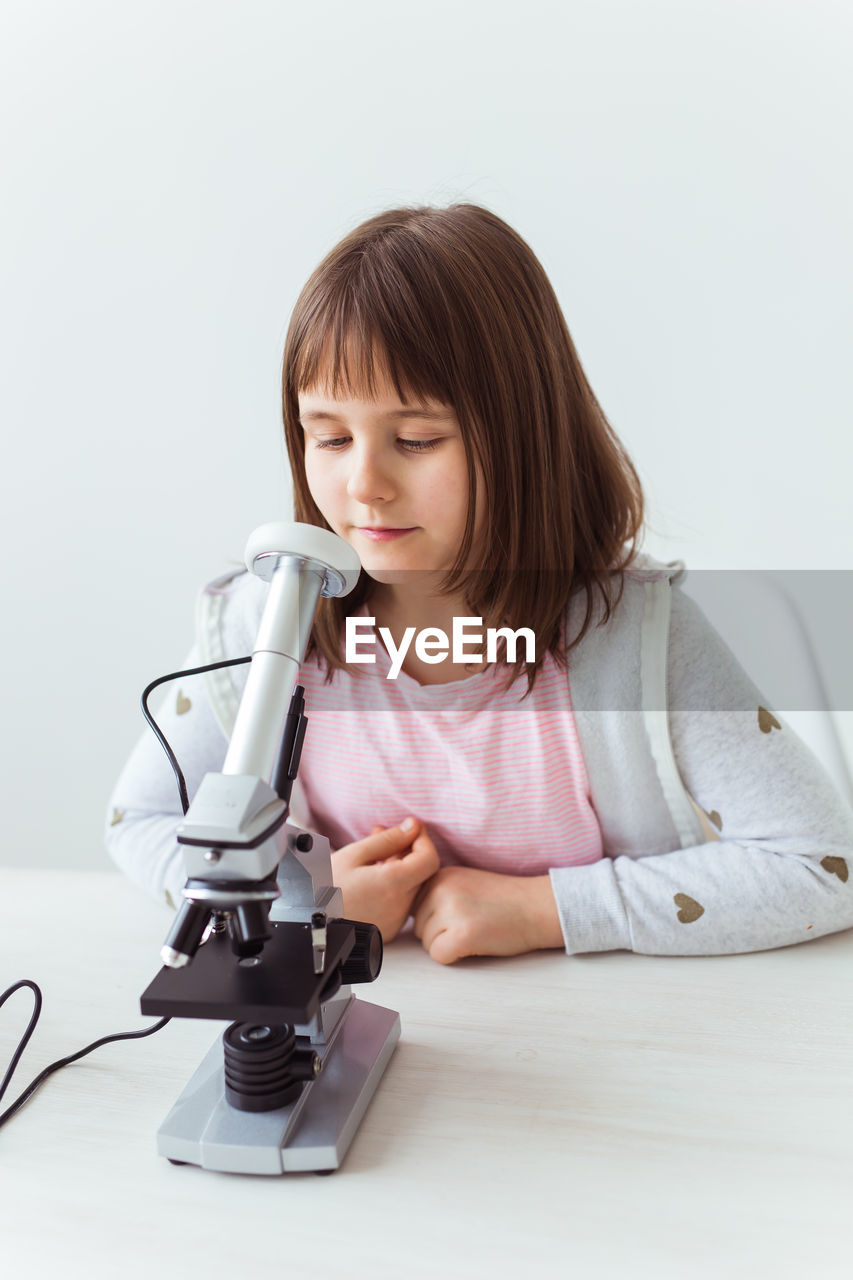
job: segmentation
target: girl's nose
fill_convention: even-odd
[[[387,501],[394,496],[394,483],[388,467],[384,465],[376,449],[366,449],[353,452],[353,466],[348,481],[347,490],[350,497],[366,506],[376,501]]]

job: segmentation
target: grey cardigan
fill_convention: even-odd
[[[568,954],[625,948],[647,954],[724,954],[784,946],[853,927],[853,814],[814,755],[756,687],[697,605],[680,588],[683,564],[663,565],[645,556],[626,575],[621,601],[604,625],[601,598],[596,596],[593,624],[568,658],[572,706],[606,857],[590,865],[553,869],[550,874]],[[109,854],[128,875],[158,897],[177,902],[184,879],[182,859],[174,834],[180,814],[174,779],[156,739],[147,729],[120,776],[108,806],[106,838]],[[192,717],[182,715],[182,691],[171,691],[157,716],[184,769],[191,797],[205,772],[221,769],[246,670],[235,667],[195,681]],[[267,588],[250,575],[236,571],[209,585],[199,596],[196,643],[187,666],[251,653]],[[571,600],[567,619],[570,637],[578,632],[587,600],[582,592]],[[292,799],[292,820],[303,826],[311,823],[297,786]]]

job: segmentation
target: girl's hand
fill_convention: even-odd
[[[438,871],[440,864],[434,845],[416,820],[408,819],[402,825],[389,828],[375,826],[369,836],[344,846],[332,854],[333,880],[342,890],[346,918],[377,924],[385,944],[394,938],[410,914],[413,899],[421,886]]]
[[[446,965],[469,955],[514,955],[538,949],[565,947],[549,876],[523,877],[493,873],[471,868],[454,866],[440,869],[417,895],[414,905],[414,931],[431,958]]]

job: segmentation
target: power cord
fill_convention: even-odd
[[[174,752],[148,709],[148,698],[155,688],[172,680],[251,662],[251,656],[222,661],[162,676],[149,684],[143,692],[141,700],[143,714],[163,747],[176,775],[183,812],[187,812],[189,805],[186,783]],[[49,1076],[60,1069],[80,1059],[99,1047],[114,1041],[147,1037],[162,1029],[171,1021],[171,1017],[165,1017],[149,1028],[140,1031],[114,1034],[106,1036],[75,1053],[50,1064],[28,1085],[12,1105],[0,1114],[0,1128],[23,1106]],[[37,1024],[42,1009],[42,993],[37,984],[29,979],[22,979],[11,986],[0,997],[0,1007],[20,988],[30,988],[34,996],[34,1008],[28,1025],[14,1053],[0,1087],[1,1101]]]
[[[80,1059],[99,1047],[113,1041],[146,1037],[162,1029],[172,1018],[165,1017],[149,1028],[135,1032],[113,1034],[102,1038],[77,1052],[49,1065],[28,1085],[14,1103],[0,1115],[0,1128],[4,1125],[29,1099],[49,1076],[59,1069]],[[34,1008],[27,1028],[19,1043],[0,1087],[0,1099],[2,1099],[25,1048],[37,1024],[42,1006],[42,993],[37,983],[24,978],[10,987],[0,997],[0,1008],[14,992],[24,987],[30,988],[34,994]]]
[[[185,780],[173,750],[148,709],[148,697],[159,686],[173,680],[224,668],[248,663],[252,660],[251,656],[217,662],[165,675],[151,682],[144,690],[141,699],[143,715],[164,749],[177,779],[182,810],[185,815],[189,807],[188,793]]]

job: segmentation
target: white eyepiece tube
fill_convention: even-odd
[[[361,568],[356,552],[345,541],[329,531],[311,525],[275,523],[263,526],[252,534],[245,549],[248,569],[270,582],[269,596],[263,613],[246,684],[222,772],[227,775],[250,775],[270,783],[279,753],[286,718],[313,623],[319,596],[347,595],[356,584]]]

